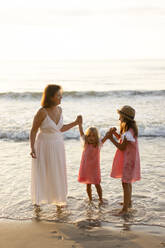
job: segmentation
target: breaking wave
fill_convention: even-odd
[[[29,137],[29,130],[21,130],[21,127],[16,129],[4,130],[4,132],[1,128],[0,135],[0,140],[9,140],[17,142],[20,141],[28,141]],[[165,126],[162,125],[161,127],[159,126],[154,126],[140,127],[139,130],[139,137],[148,137],[152,138],[161,137],[165,137]],[[64,139],[67,140],[78,140],[80,137],[79,132],[76,130],[71,130],[65,133],[64,134]],[[107,130],[108,129],[102,128],[100,131],[101,136],[103,136]]]
[[[151,97],[156,96],[165,96],[165,90],[159,90],[157,91],[100,91],[67,91],[63,93],[64,97],[78,98],[93,97],[116,97],[135,96]],[[42,95],[42,92],[2,92],[4,93],[0,93],[0,99],[5,99],[32,100],[40,100]]]

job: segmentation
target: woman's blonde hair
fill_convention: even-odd
[[[95,136],[96,142],[95,144],[95,147],[99,146],[99,133],[96,127],[89,127],[85,132],[85,145],[88,144],[88,137],[92,132]]]

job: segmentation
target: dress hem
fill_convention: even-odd
[[[62,202],[52,201],[50,202],[46,201],[42,201],[38,202],[32,201],[32,204],[35,205],[53,205],[62,206],[66,206],[67,204],[67,202]]]
[[[100,182],[102,181],[96,182],[88,182],[80,181],[78,180],[79,183],[86,184],[94,184],[94,185],[102,183]]]
[[[123,180],[121,176],[109,176],[116,179],[121,179],[123,181],[121,182],[128,183],[133,183],[137,181],[140,181],[141,179],[141,177],[136,179],[133,179],[129,181]]]

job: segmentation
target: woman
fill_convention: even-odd
[[[79,124],[79,117],[73,122],[64,126],[63,123],[62,109],[58,106],[61,102],[62,96],[62,91],[61,86],[57,85],[48,85],[45,89],[43,94],[41,103],[42,107],[37,113],[34,118],[32,128],[30,134],[31,151],[32,161],[32,182],[31,186],[32,200],[33,203],[38,206],[43,203],[52,204],[56,204],[57,206],[61,206],[66,204],[67,192],[67,185],[66,164],[64,144],[62,132],[64,132],[70,129]],[[40,131],[36,139],[36,136],[39,128]]]

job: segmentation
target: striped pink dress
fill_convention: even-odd
[[[91,144],[86,144],[83,150],[81,161],[78,178],[78,182],[86,184],[100,184],[101,180],[100,165],[100,149],[102,145],[102,142],[99,146],[95,147]],[[83,140],[83,144],[85,141],[84,136],[82,138]]]
[[[122,135],[122,136],[120,141],[121,143],[125,136],[128,142],[129,140],[129,142],[125,150],[123,151],[119,151],[121,150],[117,149],[112,166],[111,177],[116,178],[122,178],[122,182],[129,183],[131,183],[137,181],[141,179],[140,166],[140,158],[139,154],[138,141],[137,137],[134,136],[134,133],[132,129],[130,129]]]

